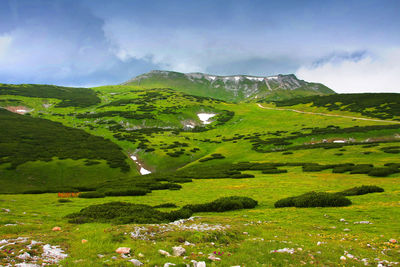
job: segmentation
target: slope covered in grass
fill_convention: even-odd
[[[96,94],[93,90],[86,88],[77,88],[65,87],[50,85],[26,84],[19,85],[7,84],[0,84],[0,95],[5,95],[22,96],[38,98],[52,98],[61,100],[62,101],[56,105],[59,107],[68,107],[72,106],[77,107],[86,107],[97,104],[101,101],[96,95]]]
[[[308,104],[314,107],[323,107],[330,111],[347,111],[359,113],[365,116],[382,119],[389,119],[400,120],[400,94],[392,93],[362,93],[360,94],[338,94],[323,96],[312,96],[301,98],[288,99],[275,102],[276,106],[283,107],[292,106],[302,104]]]

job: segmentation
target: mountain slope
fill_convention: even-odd
[[[165,87],[170,88],[187,93],[202,96],[206,96],[228,101],[238,102],[243,101],[248,101],[254,99],[281,100],[304,96],[334,94],[335,92],[322,84],[316,83],[312,83],[300,80],[294,74],[261,77],[245,75],[225,76],[219,76],[200,73],[190,73],[186,74],[177,72],[155,70],[145,74],[140,75],[122,84],[125,85],[134,85],[146,88]]]

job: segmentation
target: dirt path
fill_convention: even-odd
[[[400,124],[400,122],[399,121],[381,120],[377,119],[373,119],[357,117],[341,115],[334,114],[318,113],[303,111],[292,109],[274,108],[269,107],[265,107],[258,103],[257,104],[260,108],[274,110],[286,111],[290,111],[304,114],[319,115],[324,116],[337,117],[348,118],[353,119],[370,121],[379,122],[391,123]]]

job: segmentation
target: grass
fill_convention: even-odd
[[[77,211],[89,205],[110,202],[106,199],[85,199],[75,198],[69,203],[58,203],[56,194],[32,195],[1,195],[1,207],[9,208],[11,212],[2,214],[2,221],[24,223],[17,226],[0,226],[0,234],[5,238],[21,236],[25,233],[35,238],[59,245],[67,249],[70,255],[64,263],[73,266],[80,266],[90,262],[94,266],[102,266],[104,261],[116,255],[113,251],[120,246],[132,247],[136,258],[139,253],[144,254],[149,266],[168,262],[183,263],[183,259],[165,258],[157,253],[157,249],[171,250],[172,246],[179,245],[180,238],[196,243],[196,247],[187,247],[189,256],[193,251],[198,259],[204,259],[197,252],[210,253],[221,251],[232,256],[222,256],[221,266],[241,264],[252,265],[264,264],[299,265],[302,261],[328,265],[339,263],[339,257],[346,251],[360,258],[369,258],[372,262],[375,257],[395,261],[399,248],[394,246],[383,256],[380,252],[388,246],[385,242],[390,238],[398,238],[400,213],[398,207],[400,199],[398,177],[390,178],[372,178],[363,174],[347,176],[321,172],[309,174],[301,172],[300,168],[294,167],[285,176],[267,175],[253,172],[257,178],[240,180],[232,179],[198,180],[184,184],[180,191],[154,191],[147,196],[125,197],[113,197],[113,201],[121,201],[137,204],[157,205],[171,201],[181,207],[187,204],[206,203],[217,196],[243,195],[252,197],[260,203],[255,209],[217,213],[200,213],[199,222],[215,224],[232,225],[231,236],[209,232],[189,235],[184,232],[171,232],[162,234],[152,241],[135,240],[123,234],[133,230],[134,225],[115,226],[108,224],[89,224],[74,226],[68,223],[64,216]],[[350,197],[353,206],[337,208],[316,208],[302,209],[288,208],[274,209],[273,205],[279,198],[302,194],[311,190],[333,192],[344,190],[363,184],[374,184],[384,188],[386,192]],[[300,247],[304,250],[291,255],[268,253],[272,250],[285,247]],[[109,241],[119,232],[125,239],[115,242]],[[107,264],[116,265],[127,262],[119,258]],[[53,226],[59,226],[63,229],[61,233],[50,231]],[[374,223],[366,225],[353,223],[366,220]],[[105,258],[99,259],[96,254],[105,254]],[[85,239],[89,242],[83,245],[80,239]],[[371,244],[376,250],[370,249],[366,244]],[[317,247],[317,242],[327,243]],[[342,218],[350,224],[338,221]],[[344,228],[349,228],[351,232],[344,232]],[[354,265],[361,265],[354,261],[349,261]]]
[[[291,136],[293,132],[310,133],[310,128],[324,128],[333,125],[342,129],[357,126],[387,125],[387,123],[264,109],[259,108],[255,103],[232,104],[216,100],[193,97],[166,89],[147,89],[137,86],[107,86],[94,88],[101,103],[86,107],[55,107],[64,100],[16,95],[1,95],[0,100],[15,99],[21,105],[32,108],[31,117],[55,121],[107,139],[121,147],[132,172],[124,173],[117,168],[110,168],[106,160],[98,160],[99,164],[89,165],[86,159],[60,159],[53,156],[50,161],[31,161],[18,165],[16,170],[8,170],[9,163],[0,164],[0,191],[4,193],[20,192],[37,188],[51,188],[75,185],[91,188],[100,185],[99,192],[108,192],[113,189],[111,195],[103,198],[71,198],[71,202],[59,202],[56,194],[0,194],[0,236],[6,239],[24,236],[62,247],[70,256],[60,264],[67,266],[124,266],[129,263],[113,251],[120,246],[131,247],[133,256],[149,266],[161,266],[167,262],[188,263],[192,260],[205,260],[208,266],[281,266],[318,265],[333,266],[340,265],[363,266],[361,262],[349,259],[343,264],[339,258],[347,251],[360,259],[367,258],[374,265],[374,258],[396,261],[400,252],[399,244],[387,244],[390,237],[399,240],[400,200],[399,173],[391,173],[386,177],[373,177],[366,174],[334,173],[329,169],[304,173],[301,166],[285,166],[260,170],[245,170],[241,173],[255,178],[225,179],[216,176],[184,183],[167,179],[170,171],[219,169],[223,165],[246,161],[265,163],[288,163],[305,162],[323,164],[373,164],[381,173],[388,163],[400,163],[394,147],[398,146],[398,129],[385,129],[347,133],[314,134],[294,139],[292,145],[269,146],[283,149],[327,138],[353,138],[359,142],[369,138],[383,140],[373,145],[354,145],[329,149],[320,148],[292,150],[288,153],[279,152],[261,153],[252,149],[254,137],[264,140]],[[259,202],[254,209],[229,211],[218,213],[196,213],[196,224],[222,225],[229,228],[219,231],[163,231],[157,226],[145,226],[156,235],[146,240],[132,239],[129,234],[136,229],[134,224],[116,225],[105,223],[70,224],[65,216],[90,206],[116,201],[154,206],[161,212],[172,212],[188,205],[208,203],[218,198],[229,196],[249,197]],[[353,204],[347,207],[311,208],[274,208],[274,203],[283,198],[301,195],[309,191],[335,193],[363,185],[377,185],[385,192],[355,196],[346,196]],[[182,127],[186,123],[200,124],[197,112],[225,113],[231,110],[235,115],[221,126],[214,122],[201,132],[193,132]],[[178,258],[166,258],[158,253],[158,249],[169,250],[185,241],[193,243],[197,246],[186,246],[188,259]],[[153,175],[139,176],[134,164],[127,156],[135,154],[143,167],[157,173],[161,181],[153,184]],[[106,118],[79,118],[76,114],[110,112],[122,111]],[[130,112],[136,114],[152,114],[155,119],[138,120],[119,116]],[[129,131],[123,128],[142,128],[169,127],[162,131]],[[308,104],[293,106],[297,109],[327,111],[326,107],[312,107]],[[269,251],[285,248],[295,248],[295,254],[273,253]],[[222,262],[211,263],[207,256],[215,251]],[[343,110],[333,110],[335,114],[362,116],[357,113]],[[147,190],[152,185],[159,188],[180,190]],[[137,185],[144,186],[145,191],[133,192]],[[118,139],[118,134],[129,135],[130,139]],[[8,105],[16,101],[0,101],[0,105]],[[114,196],[122,194],[141,194],[138,196]],[[50,230],[55,226],[61,226],[60,232]],[[361,221],[368,221],[373,224],[353,224]],[[53,105],[45,109],[44,103]],[[168,153],[179,156],[172,158]]]

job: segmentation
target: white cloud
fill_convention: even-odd
[[[0,59],[4,57],[5,57],[6,54],[12,43],[12,39],[10,35],[0,35]]]
[[[393,92],[400,93],[400,47],[388,49],[383,49],[368,55],[360,59],[354,60],[348,58],[339,62],[332,60],[316,66],[304,66],[298,69],[296,74],[299,78],[310,81],[322,83],[339,93],[379,92]]]

